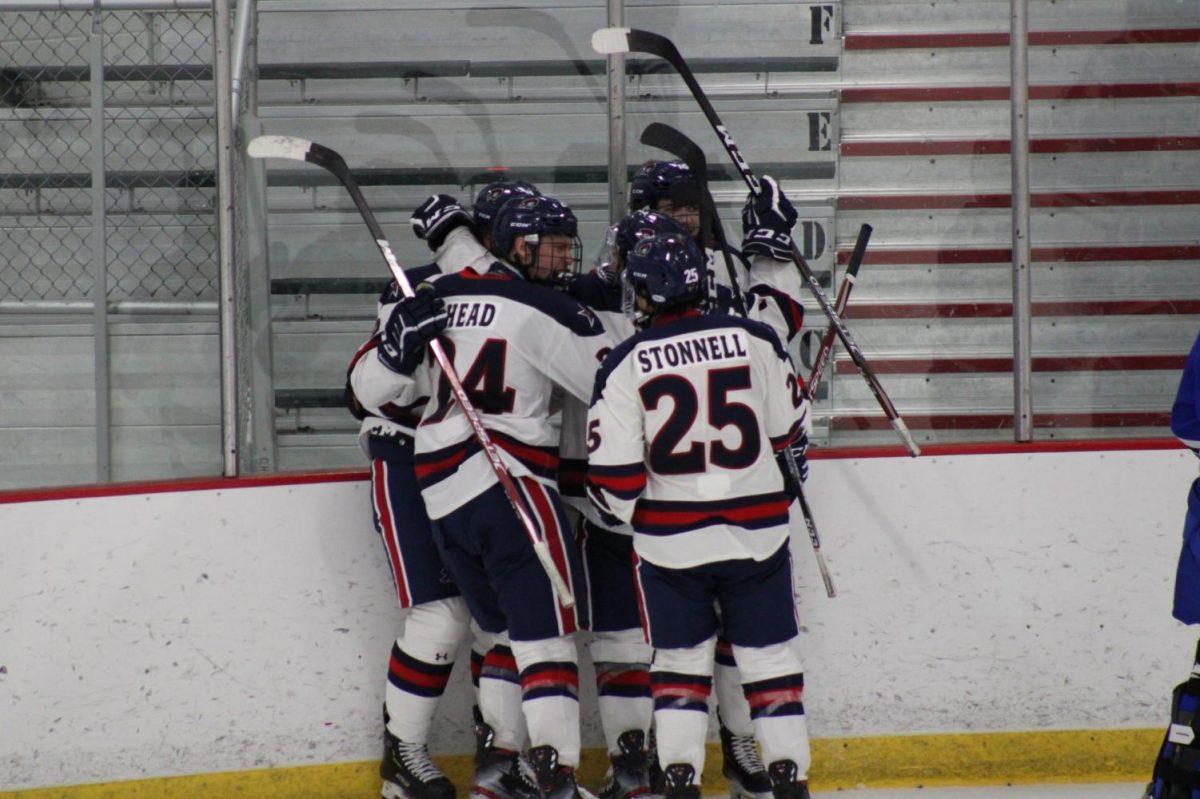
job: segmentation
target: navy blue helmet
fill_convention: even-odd
[[[629,199],[629,211],[645,209],[654,210],[660,198],[675,199],[676,195],[672,192],[672,188],[684,183],[694,184],[695,180],[690,168],[682,162],[650,160],[644,163],[634,175],[630,184]]]
[[[540,196],[540,191],[531,183],[521,180],[499,181],[488,184],[479,191],[475,199],[472,211],[474,224],[480,234],[490,232],[496,214],[507,201],[514,197],[531,197]]]
[[[687,236],[688,232],[681,224],[668,215],[660,212],[640,210],[625,215],[618,223],[607,229],[604,243],[595,261],[596,268],[615,279],[619,276],[629,252],[639,240],[653,236],[671,234]]]
[[[675,235],[687,237],[689,232],[678,222],[668,215],[654,211],[640,210],[629,214],[622,218],[616,227],[615,238],[615,250],[621,261],[624,261],[637,242],[645,238],[661,235]]]
[[[509,258],[516,240],[521,237],[536,250],[539,236],[557,234],[570,237],[573,241],[568,271],[577,271],[580,259],[581,246],[577,233],[577,219],[569,207],[554,198],[543,196],[529,197],[514,197],[504,204],[496,214],[492,229],[492,253],[504,259]],[[526,266],[514,264],[525,270]]]
[[[672,309],[688,307],[703,307],[707,300],[706,260],[693,239],[685,234],[666,234],[644,238],[634,245],[627,257],[622,278],[624,310],[639,327],[643,327],[659,314]]]

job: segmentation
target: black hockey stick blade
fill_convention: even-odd
[[[678,130],[662,122],[652,122],[643,131],[640,138],[642,144],[669,152],[688,165],[696,179],[702,182],[707,182],[707,160],[703,151],[694,141]]]
[[[864,223],[860,227],[854,248],[850,257],[846,274],[853,278],[857,276],[858,270],[862,263],[869,240],[873,230],[871,225]]]

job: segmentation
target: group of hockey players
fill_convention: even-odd
[[[375,332],[351,359],[347,391],[371,465],[372,505],[406,621],[390,655],[384,705],[383,797],[453,799],[456,790],[430,758],[426,741],[462,641],[470,639],[477,745],[472,793],[482,799],[571,799],[582,794],[574,776],[581,752],[576,631],[588,631],[604,736],[611,762],[601,799],[700,796],[711,694],[715,691],[725,774],[739,799],[806,798],[809,755],[789,544],[793,499],[805,474],[810,409],[785,347],[801,331],[800,280],[790,259],[796,210],[770,177],[743,208],[741,251],[717,248],[707,192],[682,163],[650,161],[631,181],[629,214],[611,228],[594,270],[581,275],[577,219],[567,206],[523,181],[493,182],[479,192],[470,213],[449,195],[432,196],[415,210],[410,224],[434,253],[434,262],[405,272],[416,289],[407,299],[394,284],[380,299]],[[429,345],[439,341],[509,472],[536,531],[524,527]],[[563,604],[532,544],[531,531],[545,543],[576,604]]]

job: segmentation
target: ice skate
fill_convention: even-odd
[[[762,762],[753,736],[740,736],[733,733],[721,723],[720,732],[723,758],[722,773],[730,782],[730,799],[770,799],[773,795],[771,781]]]
[[[432,761],[425,744],[403,742],[384,729],[384,753],[380,768],[380,775],[383,781],[381,792],[382,799],[454,799],[457,792],[450,781]]]
[[[516,751],[497,748],[493,745],[494,733],[491,727],[479,719],[476,724],[477,747],[475,760],[476,770],[472,781],[471,794],[474,799],[539,799],[540,794],[535,784],[522,773],[520,754]]]
[[[542,799],[585,799],[578,788],[574,768],[558,764],[558,752],[553,746],[543,745],[532,748],[529,752],[529,760],[536,776]]]
[[[676,763],[667,766],[663,771],[663,781],[662,792],[664,799],[700,799],[701,795],[700,787],[695,784],[695,769],[691,764]]]
[[[772,763],[768,770],[769,777],[771,781],[775,799],[810,799],[810,795],[806,781],[798,780],[798,766],[793,760],[780,760]]]
[[[598,793],[599,799],[631,799],[651,794],[648,769],[649,760],[645,745],[645,734],[640,730],[629,730],[618,736],[618,743],[621,753],[610,757],[612,763],[605,783]]]

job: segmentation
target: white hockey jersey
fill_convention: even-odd
[[[633,534],[633,527],[607,514],[603,515],[587,497],[585,489],[587,466],[587,405],[568,397],[563,403],[560,452],[559,490],[564,499],[593,523],[614,532]],[[767,284],[757,284],[750,287],[745,297],[750,319],[768,324],[783,342],[789,342],[801,331],[804,310],[798,301]],[[580,279],[576,285],[584,288],[575,295],[599,316],[607,331],[623,342],[638,331],[621,309],[620,288],[610,287],[593,274]],[[722,308],[734,305],[727,279],[710,287],[715,303]],[[716,252],[709,249],[710,268]],[[722,260],[719,274],[728,275]],[[744,265],[744,261],[738,255],[733,262]],[[746,277],[744,270],[740,275]]]
[[[381,295],[377,305],[377,316],[372,335],[356,352],[348,368],[347,387],[355,416],[360,419],[359,443],[365,454],[370,436],[388,437],[413,436],[429,394],[428,385],[420,385],[411,402],[399,403],[395,401],[406,381],[378,362],[376,351],[382,339],[381,332],[401,294],[394,284]],[[414,286],[441,273],[450,274],[469,268],[482,272],[487,270],[494,259],[475,237],[469,227],[461,226],[451,231],[435,254],[434,263],[405,270],[410,282]]]
[[[470,268],[458,274],[436,277],[432,281],[448,308],[449,326],[439,339],[451,357],[462,383],[513,475],[529,475],[554,487],[557,478],[559,435],[549,420],[551,395],[555,387],[583,401],[589,398],[600,359],[619,342],[607,333],[595,313],[563,294],[528,282],[510,267],[498,261],[483,275]],[[422,371],[436,388],[417,429],[415,451],[416,473],[430,518],[443,517],[496,484],[496,477],[439,368],[431,358],[426,366],[418,369],[409,392],[398,398],[402,403],[419,396]]]
[[[402,295],[394,282],[381,295],[377,304],[377,316],[371,337],[357,350],[350,363],[347,374],[347,390],[352,401],[351,406],[356,418],[360,418],[359,445],[368,456],[368,439],[373,436],[386,438],[413,437],[430,392],[427,380],[415,385],[408,379],[398,375],[378,361],[377,350],[382,340],[382,330]],[[406,275],[414,286],[440,272],[437,263],[406,270]],[[407,397],[407,401],[398,401],[402,393]]]
[[[587,427],[589,458],[587,495],[604,515],[632,523],[638,557],[667,568],[684,568],[722,560],[769,557],[788,538],[789,499],[774,455],[810,426],[809,407],[794,376],[790,360],[774,332],[763,324],[722,314],[704,315],[693,313],[659,323],[624,342],[607,356],[597,376]]]

